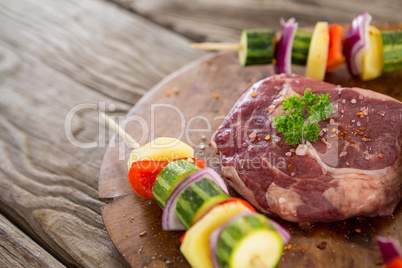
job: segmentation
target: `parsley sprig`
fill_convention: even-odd
[[[303,140],[316,141],[318,138],[320,131],[319,125],[317,124],[319,121],[327,119],[333,111],[333,104],[329,102],[330,96],[329,94],[312,94],[310,90],[306,89],[304,93],[304,96],[298,97],[296,95],[289,97],[284,100],[282,110],[288,112],[276,117],[273,123],[274,127],[283,135],[285,142],[293,146],[300,144]]]

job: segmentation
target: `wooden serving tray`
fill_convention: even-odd
[[[179,138],[195,148],[196,157],[206,160],[208,165],[220,172],[219,159],[207,142],[236,101],[247,88],[257,81],[273,74],[273,66],[252,66],[244,68],[240,66],[235,53],[218,53],[199,60],[177,71],[162,81],[146,94],[129,112],[127,116],[137,115],[148,128],[144,137],[141,123],[131,122],[125,126],[126,131],[142,144],[159,136],[167,136]],[[103,220],[110,237],[122,255],[132,267],[190,267],[179,251],[180,244],[179,239],[184,232],[169,232],[161,230],[161,219],[162,211],[154,200],[139,197],[132,191],[127,178],[127,161],[130,150],[116,134],[111,140],[101,167],[99,182],[99,198],[113,200],[102,209]],[[391,236],[402,241],[402,231],[401,204],[393,216],[382,218],[357,218],[329,224],[318,224],[302,229],[297,224],[273,218],[292,233],[291,246],[285,250],[278,267],[376,267],[381,259],[375,239],[375,235]],[[367,82],[363,82],[350,76],[345,68],[341,68],[326,76],[326,81],[344,86],[368,88],[391,96],[402,101],[402,72],[386,73],[381,78]],[[202,132],[193,132],[188,135],[181,136],[182,127],[204,129]],[[304,68],[293,66],[293,72],[304,74]],[[176,110],[165,105],[172,105],[182,112]],[[206,144],[205,149],[200,148],[199,144]],[[178,94],[173,93],[174,88],[179,90]],[[166,107],[154,107],[161,103]],[[218,99],[214,98],[215,93],[220,95]],[[119,151],[123,159],[119,161]],[[231,189],[232,196],[237,194]],[[172,95],[166,96],[167,90]],[[153,106],[155,113],[150,113]],[[206,135],[206,140],[201,138]]]

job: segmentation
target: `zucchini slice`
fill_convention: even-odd
[[[158,175],[155,181],[153,188],[153,194],[156,201],[159,206],[163,209],[168,198],[170,194],[180,182],[192,174],[201,169],[191,161],[183,160],[178,161],[170,162]]]
[[[384,63],[384,72],[387,72],[397,70],[402,70],[402,30],[397,31],[381,31],[382,41],[383,39]]]
[[[312,37],[312,32],[304,30],[298,28],[296,31],[294,38],[292,47],[291,60],[292,64],[303,66],[306,66],[307,62],[308,54],[311,41]]]
[[[219,265],[221,268],[226,267],[235,268],[258,267],[275,267],[281,256],[283,249],[283,243],[280,236],[274,227],[266,217],[260,214],[255,214],[236,219],[227,226],[222,232],[218,242],[217,252],[216,252]]]
[[[275,39],[275,31],[268,29],[256,29],[254,30],[245,30],[242,32],[240,40],[241,48],[238,53],[239,62],[243,66],[255,64],[271,64],[274,57]]]
[[[200,180],[192,183],[182,192],[178,198],[177,202],[176,211],[178,217],[181,222],[186,228],[190,228],[192,224],[200,218],[208,211],[217,204],[225,200],[231,198],[215,183],[208,178],[204,178]]]

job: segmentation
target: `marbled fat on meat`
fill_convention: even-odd
[[[337,221],[356,216],[384,216],[392,214],[402,197],[402,103],[390,97],[368,90],[357,88],[345,88],[298,75],[276,75],[260,81],[247,90],[234,106],[222,124],[213,135],[212,144],[221,157],[222,171],[232,187],[261,211],[275,214],[287,220],[295,222],[326,222]],[[334,105],[334,111],[330,118],[319,123],[321,131],[319,139],[315,142],[306,142],[307,148],[305,155],[296,155],[296,148],[284,143],[283,137],[273,126],[274,116],[282,114],[282,103],[285,98],[294,95],[302,96],[306,88],[317,94],[331,94],[330,100]]]

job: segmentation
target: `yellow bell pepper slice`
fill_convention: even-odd
[[[369,26],[369,33],[370,51],[364,52],[363,59],[363,70],[360,76],[363,81],[366,81],[374,79],[380,76],[383,72],[384,65],[383,52],[383,43],[381,34],[379,30],[374,26]]]
[[[315,27],[313,33],[309,49],[306,68],[306,76],[314,78],[321,80],[324,80],[328,55],[329,47],[329,37],[328,22],[317,22]]]
[[[194,158],[194,149],[190,146],[183,142],[177,139],[168,137],[160,137],[152,141],[137,149],[132,150],[129,158],[127,163],[129,171],[131,166],[134,162],[142,160],[165,161],[173,160],[179,158]]]

